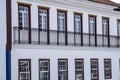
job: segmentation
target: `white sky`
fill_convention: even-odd
[[[120,3],[120,0],[110,0],[118,3]]]

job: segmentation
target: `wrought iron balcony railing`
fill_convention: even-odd
[[[56,30],[39,30],[36,28],[31,28],[30,32],[28,29],[19,29],[18,27],[14,27],[13,30],[14,34],[13,32],[14,36],[14,43],[17,44],[28,44],[43,45],[58,45],[73,46],[86,46],[101,47],[120,47],[120,37],[114,36],[107,36],[99,34],[95,35],[95,34],[84,33],[80,33],[70,32],[68,31],[66,35],[65,32],[61,32]]]

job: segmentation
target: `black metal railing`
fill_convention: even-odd
[[[29,35],[29,33],[28,29],[19,29],[18,27],[14,27],[13,30],[14,34],[13,32],[14,36],[14,43],[17,44],[28,44],[43,45],[64,45],[66,46],[66,42],[68,47],[69,46],[86,46],[101,47],[120,47],[120,37],[109,35],[111,36],[106,36],[99,34],[96,35],[87,33],[76,33],[68,31],[67,34],[67,42],[66,41],[66,39],[65,32],[60,32],[56,30],[49,30],[49,35],[47,30],[39,30],[36,28],[31,28],[31,35]],[[31,38],[29,42],[29,37]],[[32,43],[29,43],[30,42]]]

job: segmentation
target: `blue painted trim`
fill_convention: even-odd
[[[11,80],[11,51],[6,51],[6,80]]]

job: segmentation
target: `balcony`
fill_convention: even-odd
[[[44,30],[39,30],[36,28],[31,28],[31,30],[25,29],[19,29],[18,27],[14,27],[13,30],[14,44],[27,44],[42,45],[51,45],[66,46],[84,46],[99,47],[114,47],[119,48],[120,46],[120,37],[109,35],[111,36],[107,36],[99,34],[96,35],[87,33],[80,33],[68,32],[70,31],[66,32],[67,33],[60,31],[62,32],[55,30],[48,30],[50,31]]]

